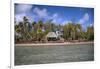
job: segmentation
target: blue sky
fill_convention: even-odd
[[[79,23],[84,27],[82,28],[87,28],[85,27],[94,25],[94,9],[92,8],[75,7],[61,6],[54,6],[42,5],[28,4],[15,4],[15,18],[17,22],[18,22],[22,21],[23,16],[27,16],[31,23],[33,21],[39,22],[37,21],[42,20],[44,23],[49,20],[52,20],[53,23],[58,24],[64,25],[68,23],[68,22]]]

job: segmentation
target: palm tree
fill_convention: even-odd
[[[41,28],[41,30],[43,26],[43,22],[40,20],[38,23],[38,28]]]
[[[69,24],[64,25],[63,30],[64,28],[64,35],[63,35],[65,39],[73,38],[72,37],[72,33],[73,25],[71,23],[67,23]]]
[[[21,34],[23,38],[23,40],[29,40],[31,37],[29,31],[30,27],[29,26],[29,22],[27,17],[25,15],[23,18],[23,22],[19,22],[19,26]]]
[[[38,23],[37,36],[38,41],[42,41],[41,40],[43,36],[43,31],[42,30],[43,26],[43,22],[40,20]]]
[[[64,35],[66,39],[70,38],[70,39],[74,40],[79,38],[81,34],[82,30],[82,28],[80,24],[70,23],[68,23],[68,24],[64,26]]]
[[[20,36],[17,34],[20,34],[20,30],[21,31],[19,27],[19,25],[15,25],[15,42],[18,42],[20,40]]]
[[[80,39],[82,34],[82,28],[81,24],[76,24],[75,27],[75,37],[76,35],[75,39]]]
[[[90,40],[94,40],[94,27],[92,26],[90,27],[88,27],[87,30],[87,39]]]

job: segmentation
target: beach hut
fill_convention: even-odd
[[[57,31],[55,32],[58,37],[60,37],[64,34],[60,31]]]
[[[49,41],[53,41],[58,39],[58,37],[56,33],[54,32],[50,32],[46,35],[46,39]]]

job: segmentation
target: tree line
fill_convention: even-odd
[[[45,37],[48,33],[52,31],[58,31],[56,30],[61,31],[62,31],[63,35],[61,36],[65,39],[63,40],[82,40],[93,41],[94,39],[94,27],[92,26],[88,26],[85,32],[84,29],[83,29],[81,24],[77,23],[78,24],[74,23],[67,23],[64,25],[60,25],[60,24],[58,25],[54,23],[52,23],[52,20],[49,20],[46,22],[45,23],[41,20],[37,22],[33,21],[34,22],[29,22],[29,19],[25,16],[24,15],[23,19],[24,20],[18,23],[15,19],[15,26],[14,24],[15,32],[15,42],[26,41],[40,41],[45,38]]]

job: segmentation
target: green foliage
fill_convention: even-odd
[[[90,40],[94,40],[94,30],[93,25],[92,27],[88,27],[87,30],[87,39]]]
[[[42,22],[44,21],[39,20],[41,21],[35,22],[33,21],[31,24],[26,16],[24,16],[23,19],[23,21],[18,23],[18,25],[15,25],[15,33],[16,31],[15,36],[15,42],[20,41],[27,41],[32,40],[41,41],[49,32],[58,30],[59,32],[62,28],[63,33],[62,34],[64,35],[62,35],[65,40],[70,40],[68,39],[73,40],[81,40],[79,39],[85,40],[83,39],[88,40],[94,40],[94,30],[93,26],[91,27],[87,27],[87,31],[83,31],[82,25],[78,23],[77,24],[75,23],[68,23],[65,25],[57,25],[53,23],[52,24],[52,20],[50,20],[45,23]],[[16,35],[16,33],[20,34],[20,36]],[[15,23],[17,23],[16,20]]]

